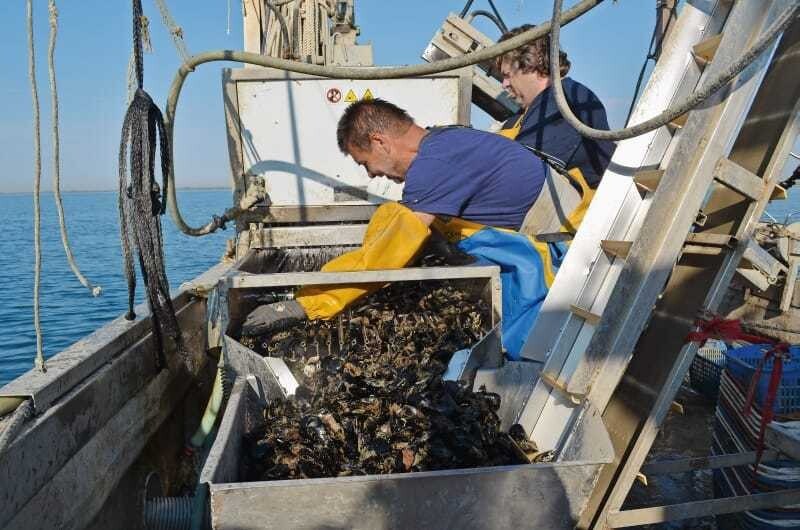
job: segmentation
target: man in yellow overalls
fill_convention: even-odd
[[[365,168],[371,178],[384,177],[404,184],[402,201],[382,204],[373,215],[367,227],[362,246],[327,263],[322,271],[346,271],[403,268],[414,260],[433,231],[437,231],[479,262],[500,266],[503,292],[503,342],[510,358],[517,358],[555,273],[548,246],[518,232],[531,211],[549,211],[552,201],[546,189],[550,174],[543,161],[523,146],[502,136],[465,127],[422,128],[403,110],[386,101],[375,99],[356,102],[346,109],[338,125],[337,138],[340,149]],[[337,286],[311,286],[301,288],[292,301],[262,305],[249,314],[243,326],[243,334],[252,335],[274,332],[302,319],[331,319],[359,298],[381,287],[376,284]]]

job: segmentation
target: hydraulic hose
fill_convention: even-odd
[[[418,65],[367,68],[359,67],[332,67],[276,58],[244,51],[222,50],[206,52],[195,55],[178,68],[170,88],[164,119],[170,146],[174,146],[174,120],[180,94],[186,78],[200,64],[217,61],[233,61],[327,78],[368,80],[389,79],[429,75],[462,68],[490,60],[528,43],[547,35],[551,24],[546,22],[503,42],[466,55]],[[191,236],[202,236],[213,232],[246,210],[246,205],[238,205],[228,209],[221,217],[214,216],[211,221],[200,227],[189,226],[182,217],[177,203],[173,154],[171,161],[167,187],[167,204],[170,215],[177,227],[184,233]],[[567,24],[599,4],[604,0],[584,0],[559,15],[560,24]]]
[[[700,104],[740,73],[761,54],[780,33],[784,31],[800,12],[800,1],[788,7],[741,57],[734,61],[715,78],[708,82],[683,101],[665,110],[655,117],[630,127],[616,130],[605,130],[595,129],[583,124],[571,110],[565,96],[559,71],[559,39],[562,13],[561,8],[563,0],[554,0],[552,18],[550,28],[550,79],[557,106],[564,119],[583,136],[594,139],[615,141],[627,139],[647,133],[667,124]]]
[[[290,45],[288,26],[285,18],[278,7],[271,2],[267,1],[265,4],[274,14],[280,26],[283,38],[282,46],[283,50],[284,58],[289,58],[291,54],[289,47]]]
[[[220,365],[217,370],[211,394],[200,423],[190,442],[193,448],[198,449],[202,447],[215,424],[224,399],[224,373],[223,375],[224,367]]]
[[[502,21],[493,14],[487,11],[483,10],[476,10],[471,12],[467,20],[470,21],[476,17],[481,16],[486,18],[490,20],[499,29],[501,33],[505,33],[509,30]]]

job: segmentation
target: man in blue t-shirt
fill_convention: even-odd
[[[422,128],[402,109],[386,101],[376,99],[357,102],[348,108],[339,123],[337,138],[340,149],[365,168],[370,177],[385,177],[404,184],[401,203],[411,209],[429,226],[436,215],[455,217],[494,227],[518,229],[542,189],[546,169],[542,161],[521,145],[499,135],[464,127]]]
[[[332,260],[323,267],[323,271],[341,271],[391,269],[407,266],[415,259],[433,231],[445,236],[480,263],[500,266],[503,295],[503,340],[510,357],[519,359],[519,352],[552,280],[551,261],[546,248],[517,232],[542,191],[547,170],[543,161],[522,145],[499,135],[457,126],[426,129],[418,126],[404,110],[386,101],[375,99],[356,102],[346,109],[338,124],[337,139],[341,151],[365,168],[371,178],[382,177],[405,184],[401,202],[382,204],[372,216],[361,247]],[[275,331],[303,319],[330,319],[357,300],[381,286],[360,284],[344,286],[309,286],[301,288],[292,301],[262,305],[249,314],[243,326],[243,335],[257,335]]]

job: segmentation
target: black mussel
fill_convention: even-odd
[[[509,437],[501,433],[497,410],[501,397],[487,392],[474,392],[461,382],[443,381],[442,376],[453,352],[470,346],[487,333],[491,319],[488,306],[454,285],[441,282],[425,282],[417,284],[394,284],[367,297],[358,307],[352,308],[333,321],[307,321],[270,336],[246,338],[248,346],[264,355],[281,356],[300,383],[293,399],[272,401],[265,406],[261,420],[245,441],[246,467],[256,481],[404,472],[521,463],[520,452]]]

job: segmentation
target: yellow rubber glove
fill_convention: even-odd
[[[430,229],[409,209],[401,204],[392,202],[381,205],[370,219],[361,247],[332,260],[322,267],[322,271],[355,271],[404,268],[417,256],[430,234]],[[311,320],[332,318],[358,299],[381,288],[384,284],[380,283],[328,286],[308,286],[300,289],[295,298]]]

